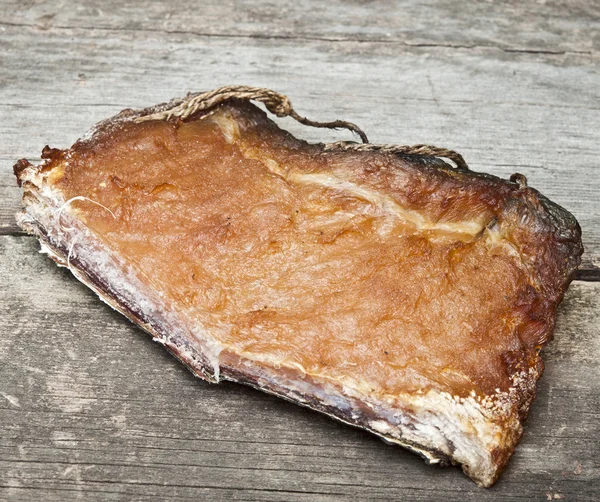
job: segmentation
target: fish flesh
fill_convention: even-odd
[[[224,380],[246,384],[316,410],[416,452],[431,464],[458,464],[480,487],[494,484],[518,444],[543,366],[540,351],[552,337],[557,308],[579,264],[582,251],[580,228],[574,216],[516,178],[512,181],[450,165],[438,157],[373,150],[361,151],[304,142],[278,127],[262,110],[247,100],[230,99],[186,117],[139,120],[178,104],[182,100],[139,111],[126,110],[96,126],[67,150],[45,147],[39,166],[20,159],[14,171],[24,190],[22,211],[16,217],[21,228],[38,237],[43,251],[97,293],[99,297],[152,335],[199,377],[214,384]]]

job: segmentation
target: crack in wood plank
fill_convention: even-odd
[[[203,38],[220,38],[272,40],[308,41],[335,43],[365,43],[395,45],[401,45],[412,48],[428,48],[458,50],[497,50],[502,52],[524,54],[558,56],[564,55],[591,56],[597,55],[599,51],[587,50],[561,50],[535,49],[515,47],[507,47],[490,44],[453,44],[412,42],[394,39],[349,37],[334,37],[307,35],[284,35],[257,33],[244,34],[240,33],[215,33],[190,30],[174,30],[150,28],[83,26],[71,26],[55,25],[47,26],[31,23],[16,23],[1,21],[0,26],[5,26],[35,29],[43,31],[60,30],[96,32],[122,32],[155,33],[173,35],[185,35]]]

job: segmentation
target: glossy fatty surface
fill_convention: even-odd
[[[275,368],[287,367],[393,403],[399,394],[437,390],[456,396],[490,396],[508,391],[517,372],[530,368],[542,369],[538,351],[552,333],[555,310],[568,281],[568,256],[560,251],[538,251],[557,238],[536,192],[495,178],[456,171],[437,160],[367,152],[360,153],[325,151],[322,145],[309,145],[276,128],[255,106],[239,103],[220,107],[207,116],[188,121],[125,122],[98,130],[92,140],[82,141],[65,153],[56,154],[48,166],[52,185],[60,190],[77,216],[179,310],[185,311],[202,332],[208,332],[228,351]],[[532,395],[521,395],[513,404],[515,411],[528,404]]]

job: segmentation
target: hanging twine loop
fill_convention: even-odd
[[[327,151],[376,151],[384,153],[436,157],[445,158],[454,162],[459,169],[469,170],[468,166],[462,156],[454,151],[429,145],[415,145],[411,146],[386,144],[380,145],[369,143],[367,136],[361,128],[351,122],[339,120],[324,122],[314,121],[300,115],[294,110],[288,97],[271,90],[264,88],[231,85],[203,93],[189,95],[178,104],[168,109],[136,118],[134,122],[141,122],[153,120],[168,120],[175,117],[184,120],[196,113],[206,111],[230,99],[237,99],[258,101],[263,103],[269,112],[278,117],[290,117],[302,124],[310,127],[334,129],[346,129],[357,134],[361,139],[363,143],[359,143],[343,141],[324,145]]]

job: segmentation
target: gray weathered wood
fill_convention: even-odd
[[[72,8],[59,8],[56,2],[46,2],[31,9],[31,2],[13,0],[0,5],[0,15],[12,26],[34,26],[43,31],[77,27],[95,30],[121,30],[180,34],[190,36],[216,36],[242,39],[255,38],[329,41],[333,42],[362,41],[402,44],[408,46],[463,48],[489,47],[508,52],[562,54],[566,52],[589,55],[600,48],[600,39],[594,31],[600,17],[600,6],[595,2],[580,0],[523,2],[519,1],[458,3],[453,0],[440,0],[436,2],[386,1],[371,2],[359,1],[344,2],[339,0],[324,3],[318,0],[304,1],[253,2],[249,5],[242,5],[238,2],[214,0],[203,1],[201,6],[193,2],[156,2],[149,0],[126,3],[117,1],[87,2]]]
[[[315,119],[345,118],[363,126],[373,142],[430,143],[460,150],[473,168],[507,177],[516,170],[528,176],[530,184],[577,215],[584,232],[586,273],[597,278],[600,261],[600,175],[596,151],[600,142],[599,3],[579,1],[545,2],[368,2],[152,2],[45,2],[0,0],[0,235],[0,424],[0,500],[130,499],[297,500],[380,499],[508,500],[539,499],[593,500],[600,498],[600,319],[600,283],[574,282],[561,309],[555,340],[546,351],[547,370],[522,443],[502,480],[489,491],[478,489],[455,469],[427,468],[419,458],[321,416],[235,384],[212,386],[197,381],[144,334],[97,300],[94,295],[38,253],[34,239],[20,235],[13,218],[20,195],[12,174],[12,163],[21,156],[36,160],[43,145],[67,147],[94,123],[125,108],[147,106],[184,93],[236,82],[268,87],[288,94],[299,112]],[[350,139],[347,133],[311,130],[284,119],[283,126],[309,141]]]

